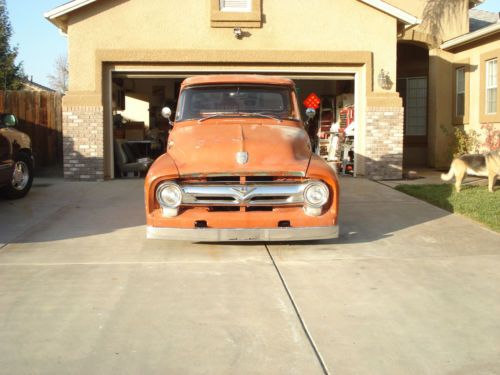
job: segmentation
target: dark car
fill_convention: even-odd
[[[16,129],[18,122],[16,117],[12,114],[0,113],[0,193],[8,198],[13,199],[24,197],[29,191],[33,181],[34,161],[31,146],[31,141],[28,135]]]

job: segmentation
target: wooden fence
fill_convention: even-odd
[[[63,156],[62,113],[61,95],[57,93],[30,91],[0,91],[0,112],[7,113],[11,113],[17,116],[19,123],[18,129],[28,134],[31,138],[37,166],[46,167],[62,165]]]

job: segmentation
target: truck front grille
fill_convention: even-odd
[[[304,203],[303,193],[308,183],[270,183],[222,184],[213,184],[205,183],[180,185],[183,192],[182,205],[189,206],[240,206],[253,207],[266,206],[270,207],[275,206],[298,206]]]

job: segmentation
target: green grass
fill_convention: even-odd
[[[461,214],[484,224],[495,231],[500,233],[500,191],[497,186],[495,193],[490,193],[485,186],[462,186],[461,193],[456,193],[453,185],[449,184],[441,184],[437,185],[397,185],[395,189],[420,199],[451,212]]]

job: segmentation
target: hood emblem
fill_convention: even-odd
[[[236,155],[236,159],[237,163],[242,165],[247,163],[248,161],[248,152],[242,151],[244,152],[237,152]]]
[[[246,198],[250,193],[256,189],[255,187],[249,187],[244,185],[240,187],[231,187],[231,189],[237,193],[242,199]]]

